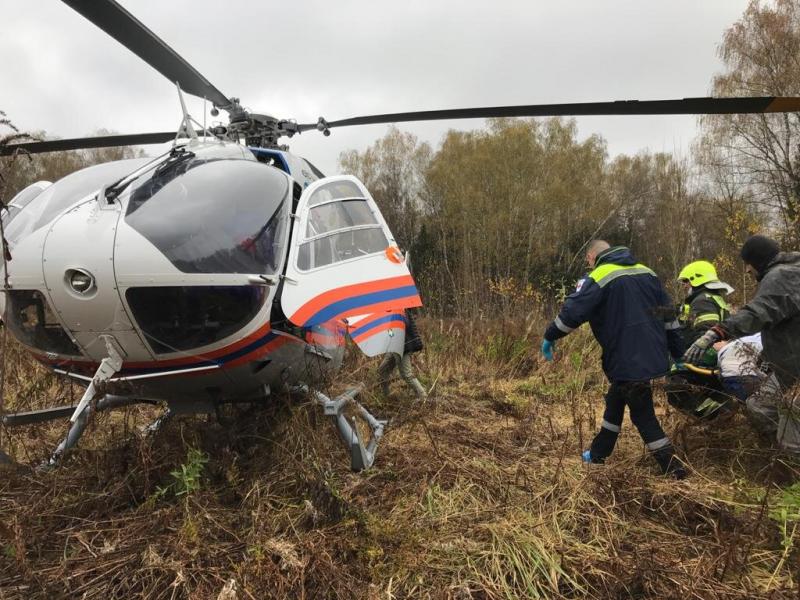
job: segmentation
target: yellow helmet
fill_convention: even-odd
[[[678,277],[679,280],[687,280],[694,288],[707,283],[719,281],[714,265],[710,262],[701,260],[693,262],[685,266],[681,271]]]

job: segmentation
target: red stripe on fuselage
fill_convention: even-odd
[[[369,330],[354,338],[353,341],[357,343],[365,340],[383,331],[390,329],[401,329],[405,330],[405,323],[398,321],[389,321],[391,322],[383,323]]]
[[[252,333],[237,341],[227,346],[210,352],[160,361],[146,361],[124,362],[121,370],[172,367],[178,368],[184,365],[204,361],[213,362],[218,358],[230,354],[267,335],[271,330],[271,325],[267,323]],[[100,362],[85,360],[50,360],[44,355],[33,353],[36,360],[50,368],[59,368],[68,367],[73,368],[76,372],[90,374],[95,371]],[[281,336],[247,354],[223,365],[222,369],[251,360],[253,356],[258,356],[285,343],[275,344],[280,340],[291,341],[295,339],[287,336]],[[295,341],[302,342],[298,339]]]
[[[292,342],[303,343],[303,341],[297,338],[286,336],[281,336],[241,357],[225,363],[222,368],[226,369],[244,364],[276,350],[286,344]]]
[[[272,327],[267,323],[252,333],[228,346],[216,350],[201,354],[160,361],[130,362],[123,365],[128,368],[139,368],[179,366],[199,361],[207,360],[211,362],[215,359],[236,351],[243,347],[268,334]]]

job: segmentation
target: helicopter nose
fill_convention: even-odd
[[[107,356],[106,344],[101,335],[112,335],[128,358],[148,359],[149,354],[127,316],[121,302],[116,285],[113,260],[117,225],[120,215],[118,205],[103,205],[93,198],[78,205],[55,220],[50,226],[45,238],[42,264],[47,294],[61,324],[86,354],[93,360],[101,360]]]

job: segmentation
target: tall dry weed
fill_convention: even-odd
[[[346,452],[318,407],[306,399],[279,396],[270,406],[230,408],[223,423],[201,417],[176,419],[153,440],[140,436],[137,427],[153,417],[151,409],[130,409],[115,415],[99,415],[82,443],[61,468],[47,473],[4,468],[0,482],[0,593],[1,598],[218,598],[388,598],[796,598],[800,564],[791,492],[800,474],[799,465],[759,441],[741,414],[722,424],[697,425],[672,412],[658,395],[658,413],[693,474],[681,483],[659,477],[628,421],[612,459],[604,466],[584,466],[578,456],[597,428],[605,388],[597,348],[583,330],[560,342],[555,363],[544,363],[536,356],[545,315],[537,313],[528,322],[496,319],[473,322],[420,319],[427,350],[413,358],[421,381],[433,391],[428,402],[417,402],[398,380],[387,398],[380,397],[375,362],[351,356],[331,391],[358,379],[368,384],[363,400],[378,416],[391,419],[374,467],[363,474],[349,473]],[[26,408],[68,399],[69,388],[29,363],[13,346],[7,384],[8,406]],[[6,437],[20,462],[35,464],[64,430],[56,424],[50,428],[25,428]],[[181,495],[172,492],[184,466],[195,483]]]

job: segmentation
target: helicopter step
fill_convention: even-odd
[[[325,415],[331,417],[335,423],[341,437],[350,450],[351,469],[356,472],[370,468],[374,462],[377,450],[377,446],[381,439],[388,421],[376,419],[368,410],[354,399],[364,390],[363,384],[359,384],[333,399],[318,391],[313,389],[313,395],[315,399],[323,408]],[[343,411],[348,404],[354,405],[360,415],[368,425],[371,431],[371,436],[366,445],[361,441],[354,417],[350,421]],[[307,392],[308,388],[301,386],[301,391]]]

